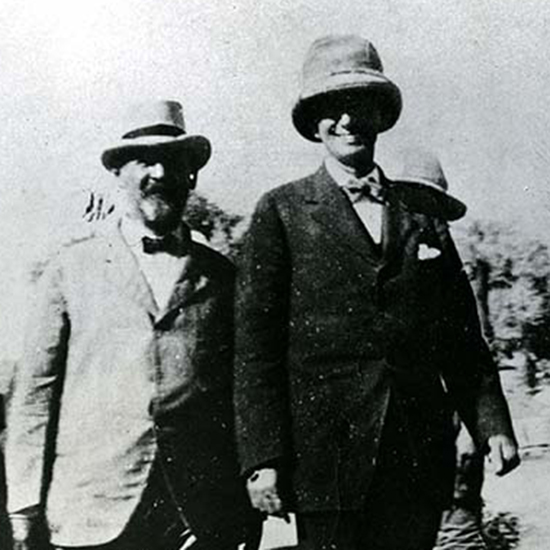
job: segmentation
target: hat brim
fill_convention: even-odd
[[[189,160],[190,165],[195,171],[200,169],[209,161],[211,154],[211,146],[210,142],[206,137],[199,135],[184,135],[174,138],[164,138],[158,137],[153,140],[149,139],[121,140],[120,144],[105,150],[101,156],[102,163],[107,170],[111,170],[119,168],[127,162],[143,154],[156,154],[163,156],[185,155]]]
[[[297,101],[292,112],[293,123],[298,132],[309,141],[319,142],[320,138],[316,136],[318,123],[325,109],[351,97],[362,95],[377,102],[381,112],[380,123],[377,129],[377,134],[388,130],[395,125],[401,113],[402,107],[402,99],[400,90],[395,84],[381,74],[375,77],[367,74],[358,79],[355,74],[351,80],[342,79],[332,81],[323,89],[304,94]]]
[[[466,214],[467,208],[463,202],[443,191],[431,186],[415,181],[401,179],[392,181],[391,190],[392,195],[399,200],[411,211],[443,219],[449,221],[455,221],[461,218]]]

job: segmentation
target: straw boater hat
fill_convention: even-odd
[[[402,106],[400,89],[383,74],[383,67],[377,51],[369,41],[354,35],[332,35],[315,40],[307,54],[302,71],[302,91],[294,107],[292,115],[295,127],[302,136],[311,141],[320,141],[315,135],[320,114],[325,106],[338,101],[347,96],[364,96],[377,101],[381,112],[381,120],[378,132],[386,131],[394,125],[400,114]]]
[[[401,151],[395,172],[389,174],[393,182],[392,191],[413,211],[424,213],[450,221],[457,220],[465,215],[467,208],[465,204],[456,198],[448,194],[448,184],[439,160],[434,153],[418,148],[409,148]]]
[[[109,171],[117,168],[141,153],[157,153],[165,155],[184,155],[189,159],[192,169],[197,171],[207,163],[211,154],[211,146],[209,141],[206,137],[199,135],[190,135],[186,133],[182,105],[176,101],[159,100],[143,103],[131,109],[125,124],[125,131],[118,143],[104,151],[101,158],[103,164]]]

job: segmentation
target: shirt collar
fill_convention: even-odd
[[[132,248],[137,247],[141,249],[143,237],[148,237],[152,239],[157,239],[160,237],[146,227],[141,223],[127,216],[119,221],[120,230],[125,241]],[[170,233],[182,240],[185,239],[183,223]]]
[[[339,186],[344,186],[348,183],[350,179],[367,179],[374,183],[379,184],[381,180],[380,169],[375,163],[373,170],[369,173],[361,178],[357,178],[352,172],[348,170],[339,162],[333,157],[329,156],[325,158],[325,166],[327,171]]]

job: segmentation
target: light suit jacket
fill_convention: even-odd
[[[37,300],[33,305],[22,364],[18,373],[9,424],[6,454],[9,511],[37,505],[45,510],[53,544],[65,546],[86,546],[106,543],[120,534],[140,500],[155,458],[162,461],[174,494],[191,529],[198,535],[248,520],[248,501],[240,481],[234,447],[231,395],[232,355],[233,266],[224,258],[205,246],[193,243],[166,309],[159,312],[147,283],[117,226],[63,249],[49,265],[41,279]],[[172,428],[169,449],[160,445],[159,410]]]

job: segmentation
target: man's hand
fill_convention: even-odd
[[[501,476],[505,475],[517,467],[520,462],[517,443],[513,439],[506,435],[499,434],[490,437],[487,442],[489,460],[496,475]]]
[[[46,539],[43,521],[41,516],[34,514],[29,515],[21,513],[10,515],[10,521],[13,540],[13,550],[38,550],[46,548],[45,539]]]
[[[253,507],[268,514],[273,515],[284,516],[283,504],[279,495],[277,485],[278,474],[276,470],[272,468],[265,468],[256,471],[247,479],[247,488],[251,502]]]
[[[13,546],[14,550],[32,550],[33,546],[32,542],[33,532],[35,529],[34,522],[34,518],[23,515],[15,515],[10,517],[10,521],[12,530],[13,542]]]

